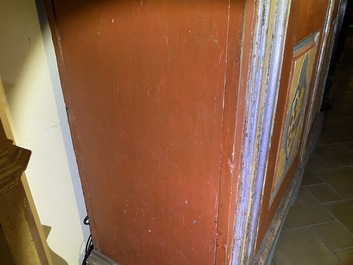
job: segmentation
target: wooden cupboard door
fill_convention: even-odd
[[[74,145],[86,202],[95,249],[123,265],[138,264],[214,264],[216,258],[220,193],[220,173],[222,152],[226,155],[226,145],[232,150],[233,144],[222,145],[222,134],[225,105],[227,66],[232,63],[232,70],[237,68],[242,22],[241,1],[186,1],[97,1],[47,0],[59,63],[59,67]],[[228,201],[222,204],[226,213]],[[230,92],[235,100],[235,87]],[[229,47],[228,40],[235,44]],[[234,127],[228,134],[234,133]],[[228,229],[227,219],[224,225]],[[236,71],[230,74],[237,76]]]
[[[330,1],[326,0],[314,1],[315,0],[302,1],[294,0],[291,4],[288,21],[287,34],[284,50],[284,54],[277,103],[271,140],[271,146],[269,150],[268,163],[262,201],[258,234],[257,239],[257,247],[259,247],[280,204],[288,187],[297,171],[299,166],[305,125],[310,104],[316,75],[320,74],[317,70],[318,62],[324,29],[325,21]]]

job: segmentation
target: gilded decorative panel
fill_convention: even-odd
[[[284,178],[292,163],[297,156],[300,146],[303,124],[305,113],[306,100],[309,89],[311,78],[317,47],[318,33],[311,35],[296,45],[294,51],[289,88],[287,93],[286,108],[286,113],[283,124],[283,130],[281,136],[278,152],[271,194],[271,200],[274,198]]]

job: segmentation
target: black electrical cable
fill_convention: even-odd
[[[85,251],[85,255],[83,260],[82,265],[86,265],[87,260],[89,256],[93,249],[93,244],[92,237],[90,234],[89,236],[86,243]],[[83,222],[85,225],[89,225],[89,218],[90,217],[86,216],[83,221]]]
[[[85,225],[89,225],[89,218],[90,217],[86,216],[83,221],[83,222]]]

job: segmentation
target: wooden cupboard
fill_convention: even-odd
[[[321,117],[318,112],[338,11],[340,3],[334,0],[282,1],[219,0],[202,1],[144,0],[136,1],[46,0],[48,14],[57,56],[61,80],[94,243],[94,250],[88,264],[198,264],[265,264],[271,260],[271,253],[287,211],[320,128]]]

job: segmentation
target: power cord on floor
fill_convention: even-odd
[[[82,265],[86,265],[87,260],[89,256],[93,249],[93,245],[92,236],[90,235],[87,240],[85,250],[85,255],[83,260]],[[86,216],[83,221],[83,222],[85,225],[89,225],[89,218],[90,217]]]

